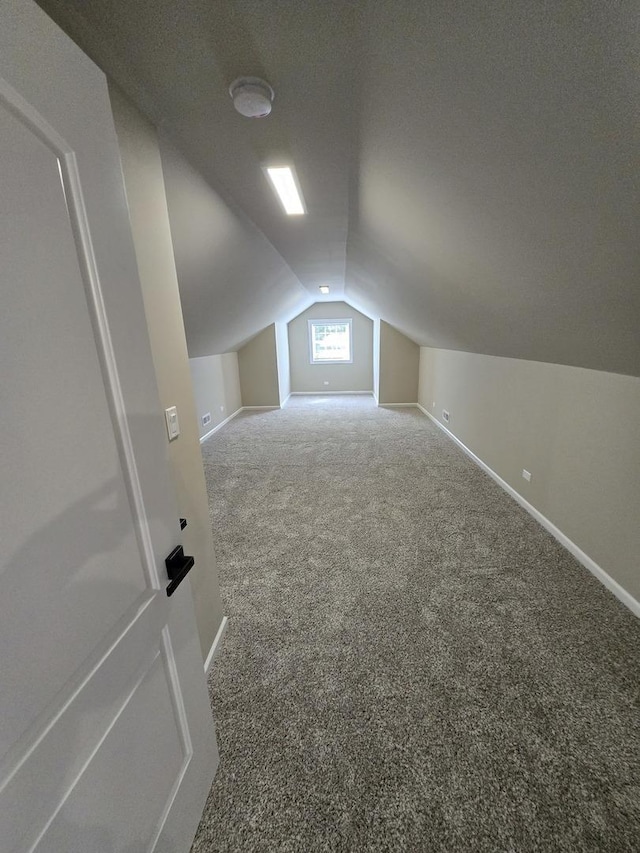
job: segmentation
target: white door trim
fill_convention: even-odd
[[[204,671],[208,674],[212,667],[215,658],[220,650],[222,642],[228,626],[228,616],[223,616],[218,630],[204,664]]]

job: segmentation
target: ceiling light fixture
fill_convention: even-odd
[[[319,288],[321,294],[325,295],[329,294],[330,290],[329,286],[325,285],[320,285]]]
[[[274,90],[267,81],[256,77],[240,77],[233,81],[228,89],[236,110],[245,117],[256,118],[266,117],[270,114],[274,97]]]
[[[296,177],[291,167],[285,166],[280,167],[265,167],[265,171],[285,211],[289,215],[304,215],[306,211]]]

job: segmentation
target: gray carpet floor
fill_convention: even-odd
[[[194,853],[218,851],[590,851],[640,851],[640,622],[417,409],[379,409],[366,397],[292,398],[284,410],[241,414],[202,446],[228,631],[209,681],[222,761],[193,847]]]

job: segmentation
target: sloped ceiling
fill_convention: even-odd
[[[331,299],[345,298],[372,316],[381,316],[420,344],[562,363],[640,375],[640,78],[637,61],[640,38],[640,6],[634,2],[470,2],[463,0],[189,0],[40,0],[43,6],[174,142],[231,208],[241,212],[270,243],[291,272],[291,291],[281,304],[265,304],[262,326],[316,295],[319,283],[331,284]],[[269,159],[285,156],[295,163],[310,214],[291,220],[282,215],[259,167]],[[241,74],[265,75],[277,92],[270,118],[253,122],[235,114],[226,90],[229,82]],[[231,284],[224,310],[230,325],[244,309]],[[202,293],[197,315],[207,314]]]
[[[312,301],[312,297],[264,235],[238,211],[232,211],[171,143],[162,138],[161,149],[166,195],[189,354],[192,358],[236,350],[275,319],[288,319]]]

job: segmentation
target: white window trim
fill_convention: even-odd
[[[309,359],[311,365],[341,365],[353,363],[353,329],[352,318],[330,318],[326,319],[314,318],[308,320]],[[314,359],[313,354],[313,325],[317,325],[326,324],[346,324],[349,328],[350,356],[349,360]]]

